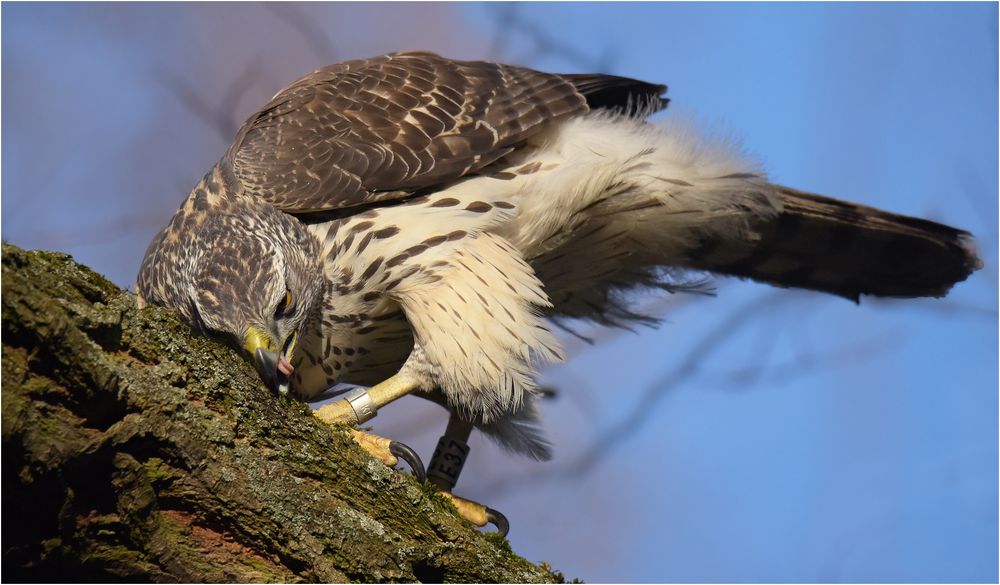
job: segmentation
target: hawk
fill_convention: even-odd
[[[136,287],[140,302],[171,306],[196,329],[245,351],[269,386],[308,400],[342,381],[366,387],[314,412],[326,422],[361,423],[386,404],[411,392],[441,403],[452,415],[429,469],[431,479],[449,494],[468,451],[465,441],[474,426],[511,451],[544,460],[550,451],[539,429],[534,376],[541,364],[561,361],[560,343],[548,324],[577,317],[615,326],[649,318],[629,310],[628,293],[637,289],[686,290],[700,286],[699,274],[713,273],[846,296],[939,297],[980,266],[969,233],[929,221],[903,216],[776,185],[732,143],[706,139],[684,126],[650,124],[645,117],[667,106],[666,86],[604,74],[552,74],[506,64],[452,60],[428,52],[404,52],[325,66],[290,84],[247,120],[222,158],[199,182],[146,252]],[[402,456],[422,478],[422,462],[405,445],[355,431],[356,441],[391,466]],[[505,532],[507,522],[495,511],[454,496],[461,513],[480,526],[491,520]]]

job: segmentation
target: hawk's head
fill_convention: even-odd
[[[266,384],[273,390],[287,391],[299,333],[319,305],[323,290],[319,245],[298,221],[268,205],[244,203],[237,201],[203,215],[197,228],[187,234],[181,269],[187,276],[185,289],[179,297],[178,309],[203,333],[246,351]]]

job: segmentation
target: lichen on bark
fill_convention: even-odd
[[[196,336],[169,311],[155,307],[138,310],[133,296],[65,255],[3,246],[2,266],[2,580],[7,581],[153,581],[270,582],[313,581],[558,582],[562,576],[514,555],[504,540],[482,535],[459,518],[446,500],[405,473],[390,470],[355,446],[343,428],[330,428],[313,417],[306,405],[268,393],[248,364],[228,348]]]

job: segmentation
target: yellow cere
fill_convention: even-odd
[[[258,328],[252,326],[247,328],[244,338],[244,346],[251,355],[255,354],[257,349],[261,348],[269,352],[277,352],[279,348],[275,347],[270,335]]]

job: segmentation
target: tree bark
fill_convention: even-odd
[[[563,576],[514,555],[503,538],[474,530],[457,516],[449,502],[408,475],[387,468],[356,447],[344,428],[328,427],[313,417],[305,404],[267,392],[252,367],[230,349],[192,334],[170,311],[154,307],[137,310],[134,297],[62,253],[29,252],[4,244],[2,259],[2,580],[7,581],[135,581],[260,582],[289,581],[559,582]]]

